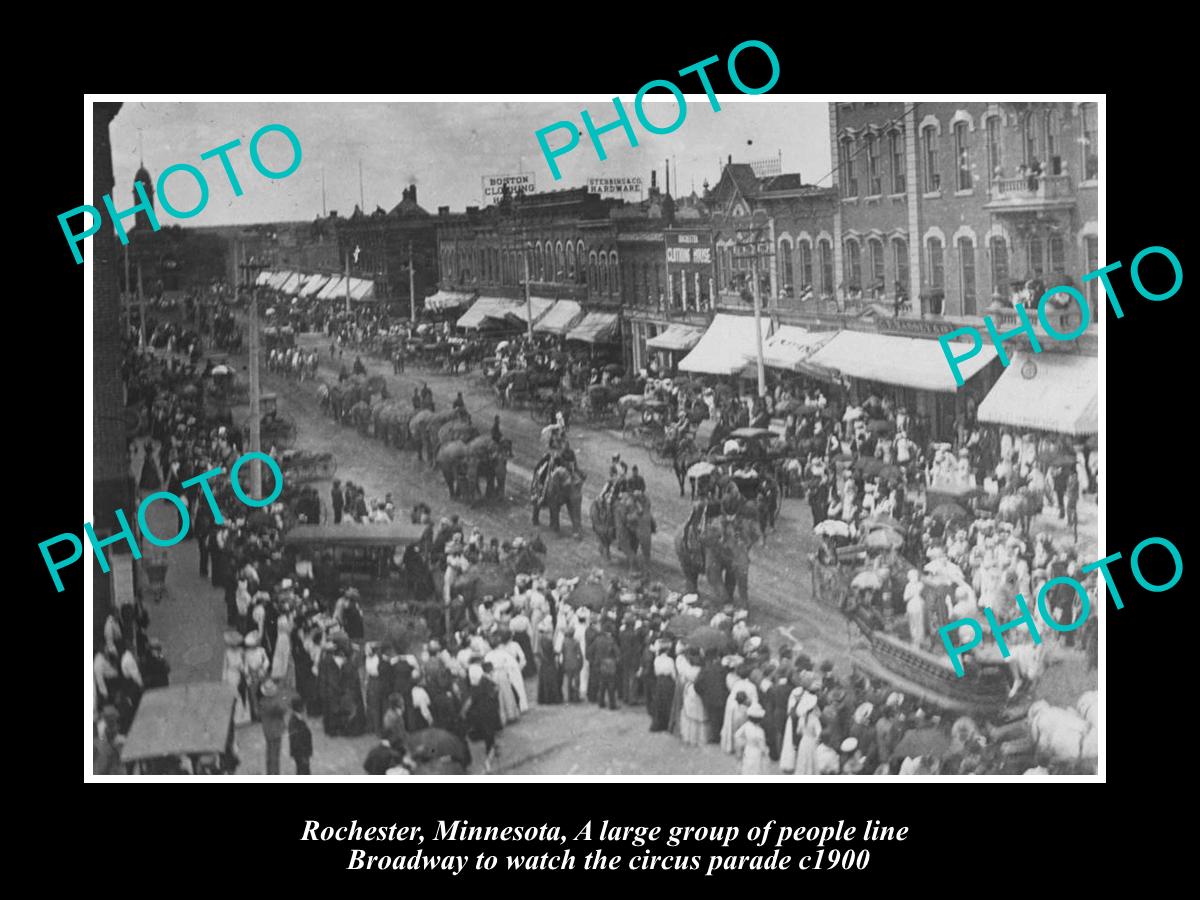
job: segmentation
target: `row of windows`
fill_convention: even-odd
[[[618,257],[616,251],[587,252],[585,242],[543,243],[539,241],[526,251],[524,260],[520,250],[503,251],[497,248],[442,248],[443,272],[459,282],[474,279],[492,283],[520,284],[524,279],[527,264],[530,281],[546,282],[590,283],[603,293],[616,293]]]
[[[884,192],[885,182],[882,159],[885,152],[888,161],[887,186],[891,194],[905,193],[905,134],[896,126],[884,135],[869,133],[862,138],[862,148],[851,136],[842,137],[840,144],[841,185],[844,198],[859,197],[858,158],[863,156],[868,196],[878,196]],[[1064,164],[1060,114],[1056,106],[1038,111],[1025,111],[1020,120],[1021,148],[1020,166],[1038,168],[1048,175],[1062,175]],[[1093,102],[1080,107],[1078,171],[1086,182],[1098,177],[1097,107]],[[942,143],[939,126],[930,123],[923,126],[920,133],[921,170],[925,193],[942,191],[941,155]],[[972,153],[969,122],[955,121],[952,131],[952,165],[954,191],[973,190]],[[984,119],[984,153],[989,180],[999,176],[1005,165],[1000,115],[994,114]]]

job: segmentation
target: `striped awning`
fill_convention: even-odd
[[[529,310],[523,301],[518,300],[515,307],[506,314],[515,319],[522,325],[528,324],[528,314],[531,309],[534,324],[553,307],[554,301],[547,298],[531,296],[529,300]]]
[[[671,324],[661,333],[647,340],[646,345],[648,349],[675,351],[689,351],[700,341],[704,334],[704,329],[682,324]]]
[[[609,343],[616,339],[619,327],[619,319],[617,313],[595,312],[588,312],[581,322],[568,332],[566,336],[568,340],[577,340],[589,343]]]
[[[334,275],[324,287],[317,293],[317,299],[321,300],[338,299],[344,299],[345,295],[345,280],[344,276],[338,275]]]
[[[1098,433],[1098,398],[1097,383],[1099,367],[1098,357],[1073,354],[1044,352],[1039,354],[1025,354],[1010,363],[978,407],[978,420],[983,422],[1076,436],[1094,435]]]
[[[782,325],[768,338],[763,342],[763,360],[765,366],[792,371],[800,371],[800,363],[818,348],[833,337],[837,332],[812,332],[798,326]]]
[[[299,296],[307,298],[313,296],[319,292],[321,288],[325,286],[329,280],[330,276],[323,274],[316,274],[309,277],[304,283],[299,291]]]
[[[504,298],[481,296],[475,302],[456,322],[456,326],[460,328],[479,328],[488,320],[496,320],[504,322],[509,311],[514,309],[516,301]]]
[[[368,301],[376,299],[374,288],[376,284],[371,280],[349,277],[350,287],[350,299],[355,302],[359,302]]]
[[[470,303],[473,295],[469,293],[440,290],[433,295],[425,298],[424,308],[431,311],[439,311],[463,307]]]
[[[956,393],[959,387],[939,341],[873,333],[842,330],[802,362],[827,370],[836,370],[844,376],[926,391]],[[959,368],[965,383],[996,357],[996,348],[985,344],[975,356],[960,363]]]
[[[289,274],[287,278],[283,280],[279,287],[279,291],[293,296],[298,290],[304,280],[304,275],[294,272]]]
[[[273,278],[277,273],[270,270],[261,270],[258,275],[255,282],[255,286],[264,286],[268,284],[271,278]]]
[[[550,310],[537,320],[534,326],[534,332],[562,335],[567,334],[579,321],[583,316],[583,309],[577,302],[564,299],[556,302]]]
[[[267,282],[267,286],[276,290],[280,289],[283,284],[293,273],[289,270],[281,270],[274,273]]]

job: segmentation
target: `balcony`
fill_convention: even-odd
[[[1026,175],[998,178],[992,182],[990,188],[990,199],[984,208],[997,212],[1035,212],[1045,210],[1068,209],[1076,203],[1074,188],[1068,175]]]

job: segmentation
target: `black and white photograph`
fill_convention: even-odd
[[[319,778],[867,779],[1104,779],[1101,611],[1116,617],[1104,556],[1119,550],[1163,590],[1175,545],[1105,548],[1102,454],[1105,388],[1099,327],[1113,295],[1104,278],[1104,96],[842,100],[719,90],[719,100],[679,78],[687,102],[663,90],[622,100],[503,95],[396,101],[356,97],[92,99],[86,205],[60,217],[63,259],[85,275],[89,315],[85,459],[93,518],[40,536],[43,587],[54,592],[73,572],[87,580],[89,781],[188,776]],[[1161,247],[1112,274],[1127,308],[1148,305],[1129,284],[1131,265],[1148,293],[1166,294],[1177,258]]]

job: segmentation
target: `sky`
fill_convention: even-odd
[[[110,127],[118,209],[132,205],[132,181],[142,155],[156,186],[163,170],[181,162],[198,167],[209,186],[208,204],[193,217],[179,221],[155,204],[163,225],[219,225],[311,220],[322,213],[322,173],[325,181],[326,208],[348,216],[359,201],[359,162],[367,211],[396,206],[406,185],[416,183],[418,203],[432,214],[442,205],[456,212],[482,203],[481,176],[534,172],[537,191],[585,186],[589,177],[640,176],[648,188],[650,169],[657,168],[661,188],[666,157],[671,157],[684,193],[720,178],[720,164],[730,155],[739,163],[782,156],[783,172],[800,172],[805,182],[829,185],[830,155],[826,104],[781,101],[767,95],[755,98],[719,95],[720,111],[714,111],[703,94],[687,96],[686,118],[673,134],[657,135],[644,130],[633,111],[633,97],[621,96],[640,145],[631,148],[622,128],[601,135],[608,159],[600,162],[583,127],[580,111],[587,108],[597,128],[617,118],[611,97],[532,102],[498,95],[494,101],[445,102],[126,102]],[[299,168],[284,179],[270,180],[255,171],[249,156],[249,140],[263,124],[283,124],[294,130],[303,151]],[[534,133],[561,120],[573,121],[584,132],[576,149],[557,158],[563,178],[555,182]],[[201,197],[196,181],[185,171],[169,177],[166,193],[174,209],[192,209]],[[269,132],[259,144],[264,166],[284,170],[293,157],[286,136]],[[245,194],[236,197],[217,157],[202,161],[200,154],[236,139],[242,143],[228,154]],[[645,103],[646,116],[662,128],[679,114],[674,100]],[[567,137],[562,129],[547,137],[553,148]]]

